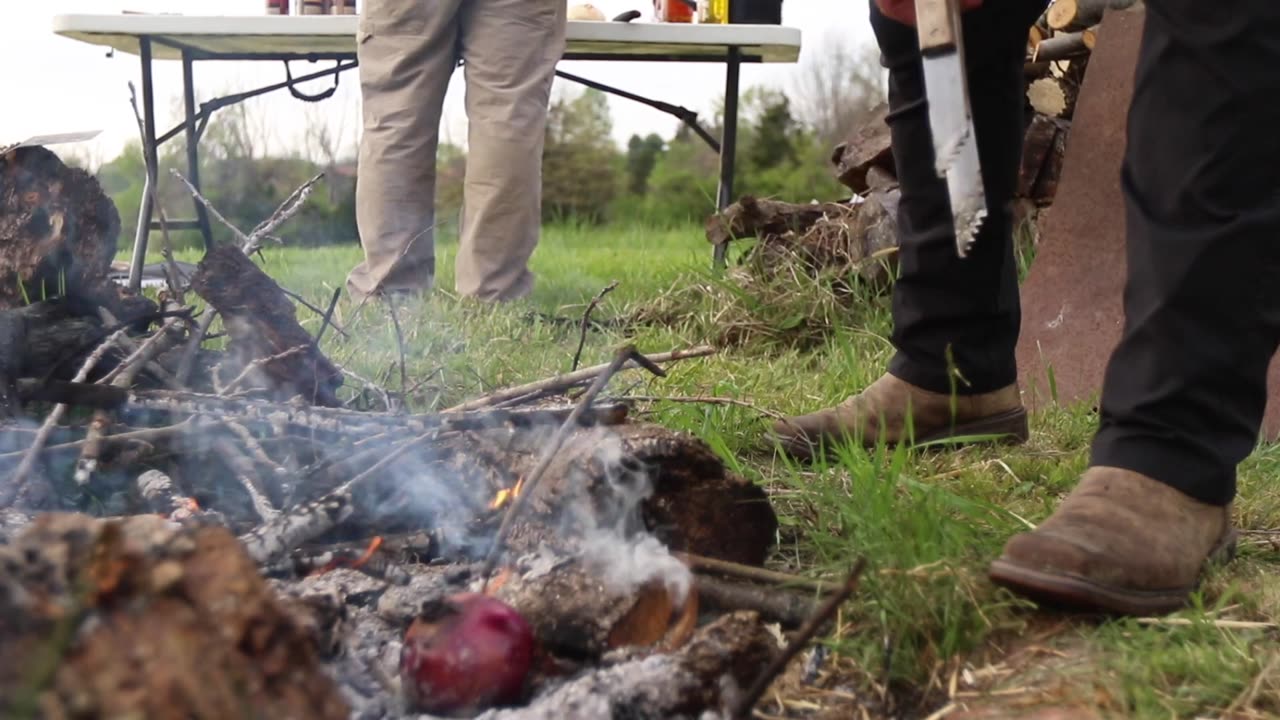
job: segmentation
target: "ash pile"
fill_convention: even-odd
[[[306,200],[308,183],[260,226],[208,251],[193,271],[168,261],[164,289],[153,299],[128,292],[112,279],[119,223],[117,210],[91,176],[66,166],[46,147],[22,147],[0,154],[0,717],[287,718],[712,718],[745,716],[783,666],[825,623],[856,582],[794,590],[762,567],[779,525],[764,491],[734,473],[698,438],[635,420],[628,403],[597,400],[615,373],[663,373],[668,364],[713,353],[704,347],[647,355],[623,347],[612,362],[491,394],[434,414],[409,414],[401,397],[337,365],[322,350],[325,333],[344,333],[327,309],[307,306],[265,274],[251,256]],[[298,324],[301,311],[325,317],[315,337]]]

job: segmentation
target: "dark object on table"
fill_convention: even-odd
[[[618,22],[630,22],[641,17],[642,13],[637,10],[629,10],[614,17],[611,21]]]
[[[734,24],[767,24],[780,25],[782,21],[782,0],[731,0],[729,7],[729,23]]]

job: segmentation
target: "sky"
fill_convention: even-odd
[[[118,52],[108,58],[107,48],[57,36],[51,30],[54,15],[75,13],[114,14],[126,11],[196,15],[264,15],[266,0],[45,0],[40,2],[0,0],[5,7],[5,39],[0,45],[0,95],[7,105],[17,100],[20,107],[0,109],[0,146],[37,134],[100,129],[95,140],[60,147],[58,152],[73,154],[96,163],[115,157],[126,142],[138,136],[129,100],[128,82],[138,83],[141,68],[136,56]],[[808,64],[822,61],[824,47],[836,42],[856,51],[875,45],[867,20],[867,0],[783,0],[783,23],[802,30],[802,50],[799,64],[745,65],[742,72],[742,86],[763,85],[789,90]],[[643,95],[709,113],[724,89],[724,65],[565,61],[560,69]],[[289,150],[305,148],[302,129],[309,122],[325,122],[344,146],[354,148],[359,132],[359,91],[356,72],[344,73],[337,94],[320,105],[303,104],[284,91],[252,101],[251,112],[267,118],[272,143]],[[283,65],[276,62],[202,62],[194,66],[198,101],[283,80]],[[615,139],[622,143],[635,132],[669,135],[678,121],[658,111],[620,98],[610,97]],[[157,123],[163,130],[180,121],[181,71],[177,61],[156,61],[155,74]],[[461,72],[452,78],[442,125],[442,140],[461,143],[466,138]],[[632,8],[650,14],[650,0],[593,0],[608,18]],[[310,72],[310,65],[294,63],[295,75]],[[324,88],[321,80],[305,88],[312,93]],[[567,83],[557,80],[557,91],[564,90]]]

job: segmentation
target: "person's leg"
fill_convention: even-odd
[[[1078,487],[1037,531],[1013,538],[991,570],[993,579],[1027,593],[1119,612],[1152,612],[1176,609],[1194,588],[1205,559],[1233,542],[1228,507],[1235,495],[1236,466],[1255,447],[1266,400],[1266,373],[1280,339],[1280,107],[1280,6],[1270,0],[1235,0],[1208,6],[1196,0],[1149,0],[1129,120],[1122,183],[1127,209],[1127,269],[1124,333],[1109,362],[1103,388],[1100,426],[1093,443],[1091,465]]]
[[[526,265],[539,239],[541,215],[541,175],[545,128],[555,67],[565,50],[566,4],[561,0],[470,0],[462,14],[462,38],[469,133],[461,239],[457,261],[456,290],[460,295],[492,301],[517,299],[530,293],[534,278]]]
[[[363,132],[360,143],[356,197],[357,223],[366,258],[348,274],[348,291],[357,299],[383,292],[429,290],[433,284],[435,265],[433,225],[434,221],[435,160],[443,100],[458,56],[458,10],[462,0],[381,0],[366,7],[360,19],[357,49],[362,96]]]
[[[1009,433],[1025,439],[1026,421],[1016,384],[1015,350],[1020,322],[1017,273],[1013,255],[1011,202],[1015,191],[1025,125],[1023,68],[1028,29],[1045,7],[1046,0],[993,3],[965,14],[963,22],[967,75],[989,214],[967,259],[958,258],[946,182],[937,176],[917,30],[884,17],[872,3],[871,20],[889,76],[889,122],[895,163],[900,184],[898,273],[893,292],[893,355],[887,376],[836,408],[780,422],[773,429],[787,451],[803,455],[805,446],[817,440],[832,441],[845,434],[867,442],[900,440],[907,413],[911,413],[918,441],[932,434]]]

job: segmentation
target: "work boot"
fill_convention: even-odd
[[[1076,609],[1138,615],[1167,613],[1181,607],[1197,586],[1202,569],[1209,560],[1225,560],[1233,556],[1237,534],[1230,522],[1230,508],[1202,503],[1172,487],[1135,472],[1111,467],[1092,467],[1083,476],[1078,486],[1036,530],[1014,536],[988,570],[992,581],[1036,600]]]
[[[850,397],[835,407],[775,422],[768,438],[790,456],[811,460],[820,446],[827,448],[846,440],[858,441],[865,447],[873,447],[882,440],[889,445],[907,441],[919,443],[971,435],[997,435],[1008,441],[1023,442],[1028,438],[1027,414],[1021,403],[1017,385],[1011,385],[992,392],[974,395],[951,395],[926,391],[887,373],[858,394]],[[908,437],[908,416],[911,420],[911,437]]]

